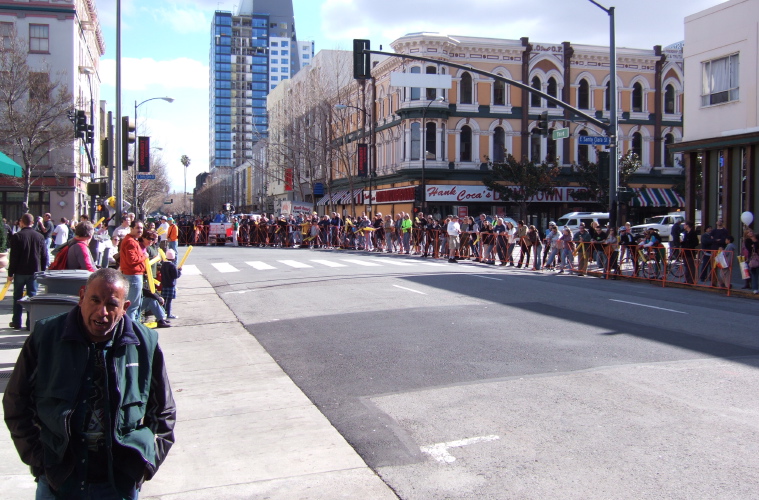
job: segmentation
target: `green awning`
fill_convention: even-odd
[[[632,207],[685,207],[685,200],[678,194],[674,190],[665,188],[633,188],[634,195],[629,204]]]
[[[9,157],[0,151],[0,174],[16,177],[22,177],[22,167]]]

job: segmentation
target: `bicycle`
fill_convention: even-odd
[[[680,280],[685,274],[685,265],[682,258],[681,252],[673,252],[667,259],[661,259],[661,254],[658,254],[658,261],[657,258],[658,249],[651,249],[645,256],[645,262],[642,263],[640,269],[644,278],[660,280],[662,279],[661,265],[666,265],[666,274],[675,280]]]

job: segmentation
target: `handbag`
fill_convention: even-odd
[[[727,260],[726,259],[723,251],[720,251],[717,255],[715,259],[715,266],[721,269],[725,269],[728,268]]]
[[[759,268],[759,254],[755,251],[754,251],[750,259],[748,264],[749,268],[754,269]]]

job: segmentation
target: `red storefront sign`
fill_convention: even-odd
[[[427,203],[436,202],[471,203],[482,203],[503,202],[499,194],[484,186],[468,185],[427,185]],[[559,203],[576,202],[571,194],[587,191],[587,189],[582,187],[556,187],[547,193],[539,193],[528,200],[528,203],[536,202]]]

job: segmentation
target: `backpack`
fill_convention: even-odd
[[[64,245],[57,253],[53,262],[49,265],[48,270],[67,270],[67,256],[70,249],[72,245],[80,243],[75,239],[70,242]]]

